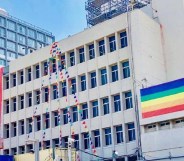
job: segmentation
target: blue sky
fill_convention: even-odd
[[[37,26],[45,29],[52,32],[56,37],[56,41],[64,38],[68,36],[68,35],[72,35],[83,30],[87,27],[86,19],[85,2],[87,0],[0,0],[0,8],[3,8],[9,12],[9,14],[20,19],[24,20]]]

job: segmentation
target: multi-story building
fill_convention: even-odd
[[[68,138],[70,135],[70,124],[68,121],[68,109],[69,111],[72,124],[71,129],[75,132],[75,137],[74,147],[79,149],[79,157],[83,160],[92,160],[105,158],[111,160],[115,149],[118,153],[117,161],[132,161],[136,160],[136,153],[138,146],[138,137],[135,104],[136,100],[135,91],[135,85],[145,78],[145,73],[147,76],[147,80],[153,84],[160,83],[165,77],[162,51],[160,28],[159,24],[153,20],[140,10],[134,10],[134,11],[120,15],[110,20],[106,21],[75,35],[60,41],[58,45],[62,52],[57,58],[52,58],[50,52],[51,46],[46,47],[31,54],[25,56],[10,63],[8,72],[4,73],[3,106],[3,114],[4,154],[19,154],[28,152],[34,147],[31,145],[25,145],[25,140],[29,138],[38,139],[40,142],[40,147],[44,136],[44,148],[49,148],[53,146],[67,147]],[[61,146],[60,143],[60,130],[58,120],[58,110],[60,115],[62,135]],[[83,152],[83,150],[92,154],[95,147],[97,154],[100,158],[96,157]],[[78,108],[76,105],[76,96],[79,103]],[[155,59],[162,60],[156,62]],[[60,70],[66,66],[66,69]],[[60,77],[62,72],[63,78]],[[68,72],[69,76],[65,76]]]
[[[35,50],[41,48],[50,44],[54,41],[55,37],[49,32],[45,30],[35,26],[29,23],[25,22],[10,15],[7,12],[2,9],[0,9],[0,65],[5,66],[12,60],[23,56],[34,51]]]

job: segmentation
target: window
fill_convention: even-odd
[[[16,103],[17,105],[16,101],[16,97],[14,98],[13,99],[13,112],[16,111]]]
[[[23,46],[18,44],[18,51],[19,53],[25,55],[26,53],[26,46]],[[21,55],[21,56],[22,56],[23,55]]]
[[[23,135],[24,133],[24,120],[21,120],[20,123],[20,135]]]
[[[71,52],[70,55],[70,66],[74,66],[75,64],[75,56],[74,52]]]
[[[28,144],[27,147],[27,152],[30,153],[28,152],[33,152],[33,144]]]
[[[32,118],[28,118],[27,120],[28,124],[28,130],[27,128],[28,131],[27,132],[28,134],[32,132],[32,122],[33,124]]]
[[[123,132],[121,124],[120,126],[117,126],[115,127],[116,131],[116,142],[118,143],[122,143],[123,141]]]
[[[31,29],[28,29],[28,36],[34,38],[35,38],[35,31]]]
[[[98,101],[94,101],[93,103],[92,101],[92,107],[93,113],[93,117],[97,117],[99,115],[98,108]]]
[[[7,28],[15,31],[15,23],[11,21],[7,20]]]
[[[13,87],[17,86],[16,85],[16,74],[14,74],[12,75],[13,81]]]
[[[23,44],[25,45],[26,43],[26,37],[21,35],[17,35],[17,39],[18,43]]]
[[[99,54],[100,56],[105,55],[105,42],[106,41],[102,40],[100,41],[99,42]]]
[[[36,72],[35,73],[35,77],[36,79],[40,77],[40,72],[39,65],[36,65],[35,68]]]
[[[25,146],[20,146],[19,149],[19,154],[24,154],[25,152]]]
[[[61,58],[61,69],[65,69],[65,55],[62,55]]]
[[[56,59],[53,59],[52,62],[52,73],[55,73],[56,71]]]
[[[29,68],[27,69],[28,75],[28,80],[27,78],[28,82],[31,81],[31,68]]]
[[[63,111],[63,124],[67,124],[68,122],[68,111],[69,110],[65,109]]]
[[[35,104],[37,105],[40,104],[40,90],[36,90],[38,91],[35,91],[36,98],[35,102],[36,100]]]
[[[5,55],[5,50],[4,49],[0,49],[0,55]]]
[[[82,120],[88,119],[88,108],[87,104],[82,104]]]
[[[74,143],[74,148],[79,149],[79,135],[78,134],[74,136],[74,140],[75,138]]]
[[[95,130],[94,133],[94,138],[95,144],[94,142],[95,146],[96,147],[100,147],[100,131],[99,130]]]
[[[17,148],[12,148],[11,151],[12,151],[12,155],[17,155]]]
[[[126,109],[134,108],[133,107],[132,99],[132,95],[131,91],[129,92],[125,92],[125,99]]]
[[[67,148],[68,146],[68,136],[64,137],[63,136],[64,147]]]
[[[82,49],[79,49],[79,59],[80,63],[85,62],[84,48],[80,48]]]
[[[9,77],[7,77],[5,78],[6,84],[6,89],[9,89]]]
[[[28,93],[28,107],[31,107],[32,105],[32,93]]]
[[[9,51],[7,51],[7,58],[10,59],[15,59],[17,56],[17,54],[13,52]]]
[[[104,85],[108,83],[107,78],[107,70],[105,69],[101,69],[101,85]]]
[[[121,106],[120,99],[120,95],[115,95],[114,98],[114,111],[116,112],[121,111]]]
[[[27,45],[33,48],[35,48],[35,43],[36,45],[35,40],[33,40],[29,38],[28,38],[27,42],[28,41],[27,43],[29,44]]]
[[[54,85],[52,86],[53,90],[53,99],[57,99],[58,97],[58,89],[57,85]]]
[[[7,38],[10,40],[15,41],[15,33],[10,31],[7,31]]]
[[[59,125],[59,119],[60,119],[58,115],[58,112],[53,112],[54,118],[54,125],[55,127]]]
[[[129,61],[125,62],[122,63],[123,73],[123,77],[124,79],[130,77],[130,70],[129,65]]]
[[[128,46],[127,38],[127,34],[125,30],[124,32],[121,32],[120,35],[121,48],[123,48],[127,46]]]
[[[1,59],[0,60],[0,65],[5,66],[6,62],[5,60]],[[7,65],[9,63],[8,61]]]
[[[84,149],[89,149],[89,134],[88,133],[84,133],[83,135],[84,139]]]
[[[20,34],[25,34],[26,32],[26,28],[23,26],[18,24],[17,27],[17,32],[22,33]]]
[[[17,129],[16,125],[17,126],[16,122],[15,122],[13,123],[12,124],[12,137],[15,137],[16,135]]]
[[[44,75],[46,75],[48,74],[48,65],[47,61],[43,63],[44,67],[44,73],[43,71]]]
[[[45,127],[47,130],[50,126],[50,116],[48,112],[46,112],[45,117]]]
[[[5,26],[5,18],[1,17],[0,18],[0,26]]]
[[[9,138],[9,124],[4,125],[5,127],[5,132],[4,135],[5,133],[5,138]]]
[[[59,139],[57,138],[58,139],[53,139],[53,144],[54,146],[52,147],[59,147]]]
[[[20,84],[23,84],[24,82],[24,72],[22,71],[20,71]]]
[[[80,77],[81,79],[81,91],[85,91],[86,89],[86,76],[84,75]]]
[[[97,86],[96,79],[96,72],[92,72],[94,73],[91,73],[91,88],[95,88]]]
[[[44,88],[44,102],[48,102],[49,98],[48,87]]]
[[[1,37],[5,37],[6,36],[5,33],[5,29],[0,27],[0,35]]]
[[[0,47],[3,47],[4,49],[5,45],[5,39],[0,38]]]
[[[44,43],[38,42],[37,43],[37,49],[43,48],[45,45]]]
[[[46,140],[48,141],[45,141],[45,148],[48,149],[50,148],[50,140]]]
[[[78,120],[78,111],[76,106],[72,108],[73,116],[73,122],[77,122]]]
[[[4,151],[4,155],[9,155],[9,149],[5,149]]]
[[[109,37],[109,42],[110,52],[112,52],[116,50],[116,45],[115,36],[111,36],[113,37]]]
[[[71,93],[74,94],[76,93],[76,79],[74,78],[75,79],[71,79]]]
[[[104,115],[109,114],[109,99],[108,98],[104,98],[102,99],[103,107]]]
[[[9,112],[9,106],[10,108],[9,104],[9,100],[5,100],[5,114],[8,114]]]
[[[24,95],[20,96],[20,109],[23,109],[24,107]]]
[[[112,82],[118,81],[118,67],[119,66],[115,65],[111,67],[112,75]]]
[[[46,43],[51,44],[53,41],[52,37],[46,36]]]
[[[92,44],[88,46],[89,48],[89,58],[90,60],[95,58],[94,44]]]
[[[15,51],[15,45],[16,47],[15,43],[8,41],[7,42],[7,49],[14,51]]]
[[[41,117],[40,116],[36,116],[36,131],[42,130],[41,129]]]
[[[106,128],[105,130],[104,128],[105,134],[105,145],[111,145],[112,143],[111,132],[111,128]]]
[[[128,161],[137,161],[137,156],[130,156],[129,158],[128,156]]]
[[[135,130],[134,123],[129,123],[127,124],[128,128],[128,137],[129,141],[134,141],[136,139],[135,134]]]
[[[44,35],[43,34],[38,32],[37,35],[37,39],[43,42],[44,42]]]
[[[66,96],[67,95],[67,91],[66,82],[62,82],[62,96]]]

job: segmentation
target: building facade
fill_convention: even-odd
[[[25,55],[50,44],[55,41],[55,37],[51,33],[45,30],[35,26],[31,24],[18,19],[14,17],[9,15],[7,12],[2,9],[0,9],[0,65],[4,66],[8,65],[11,60],[21,57]]]
[[[145,78],[151,84],[157,84],[166,80],[163,52],[161,42],[161,36],[160,25],[139,9],[120,15],[110,20],[106,21],[75,35],[60,41],[58,45],[62,52],[56,57],[52,57],[51,53],[51,45],[44,48],[10,63],[9,69],[4,73],[3,80],[3,125],[4,145],[3,154],[10,154],[14,155],[29,152],[34,148],[32,144],[25,144],[25,141],[30,138],[39,140],[40,146],[44,149],[53,147],[67,147],[68,139],[73,131],[75,141],[73,146],[79,150],[78,157],[82,160],[92,160],[101,159],[112,160],[114,150],[118,152],[117,161],[135,161],[137,157],[138,141],[139,137],[136,118],[137,108],[136,97],[136,91],[140,88],[140,84]],[[76,97],[78,103],[76,106]]]

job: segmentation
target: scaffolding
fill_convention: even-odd
[[[127,6],[128,6],[130,2],[129,1],[131,0],[87,0],[85,4],[85,8],[87,12],[87,16],[86,17],[88,26],[93,26],[106,20],[110,19],[123,13],[127,12],[127,10],[129,10]],[[134,5],[133,9],[140,8],[141,8],[150,3],[150,0],[134,0]]]

